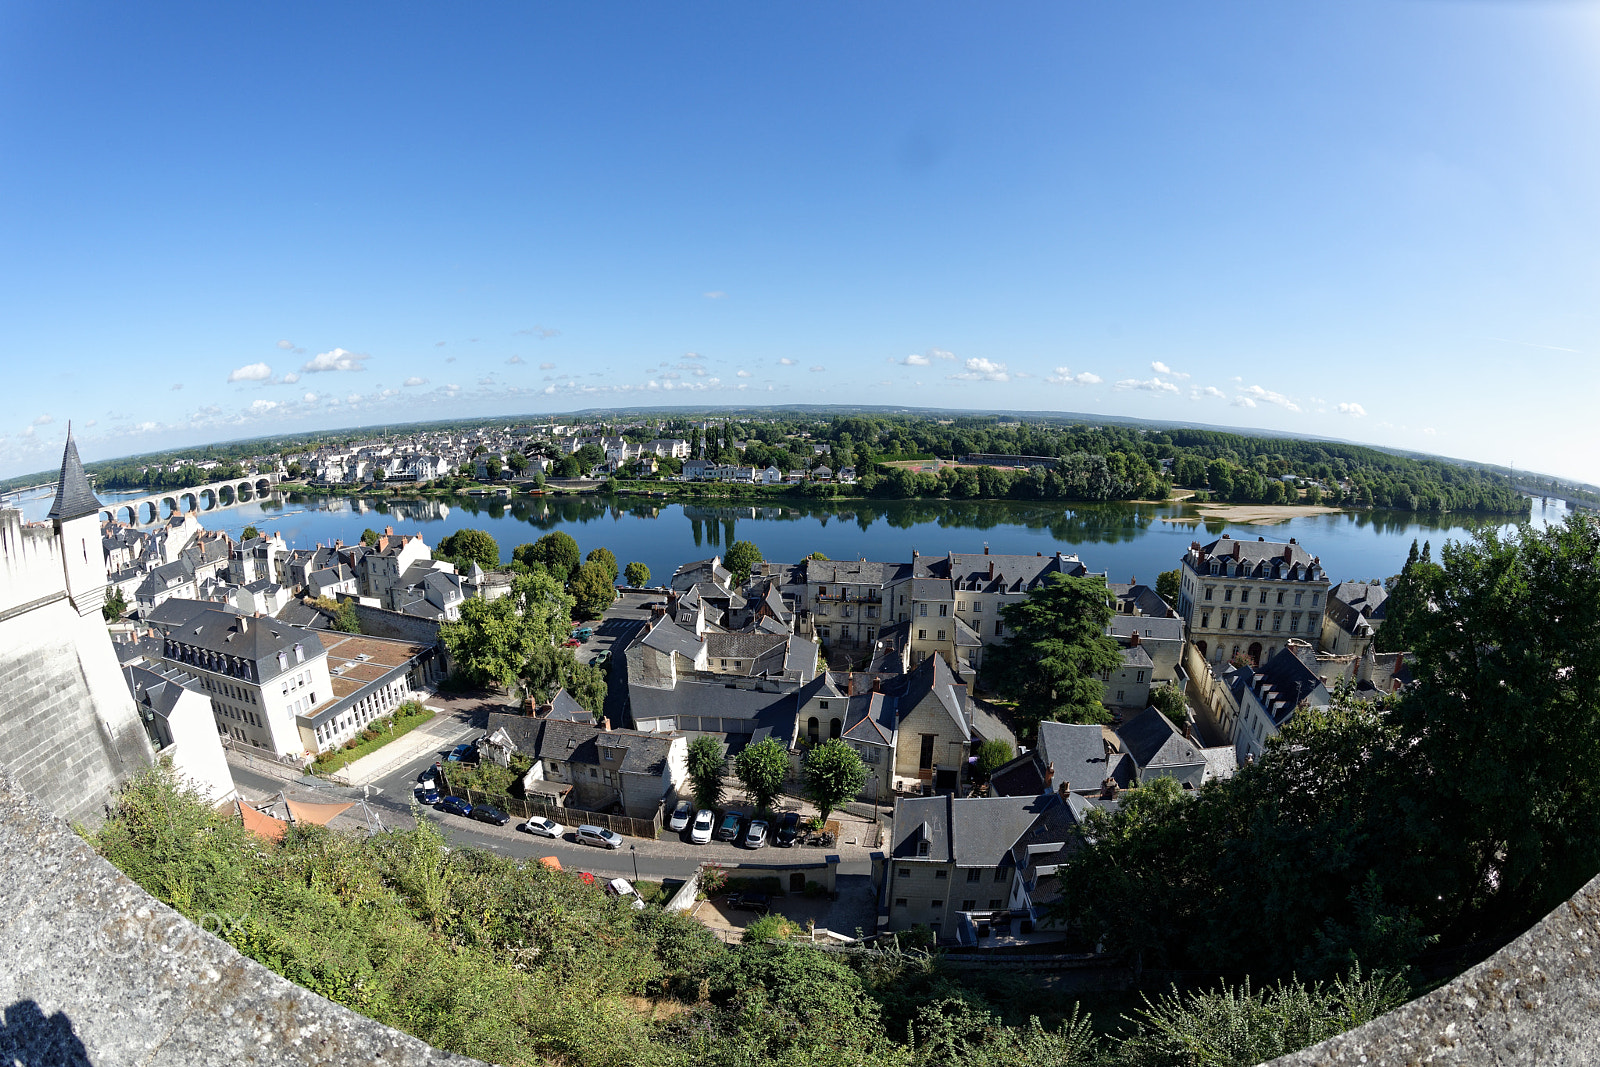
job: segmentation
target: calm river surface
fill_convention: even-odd
[[[895,500],[788,504],[776,507],[647,503],[640,498],[516,498],[506,501],[330,497],[290,494],[201,515],[202,525],[237,535],[247,525],[281,533],[293,548],[341,540],[353,544],[366,528],[421,534],[429,545],[464,527],[485,529],[496,538],[507,561],[513,548],[558,528],[572,535],[585,553],[598,546],[610,547],[621,563],[641,560],[661,582],[682,562],[722,553],[735,538],[754,541],[768,560],[794,561],[816,550],[835,559],[907,560],[913,552],[981,551],[985,543],[998,553],[1076,552],[1092,571],[1106,571],[1111,580],[1153,582],[1158,572],[1175,567],[1192,540],[1208,541],[1223,534],[1241,538],[1297,539],[1322,561],[1332,580],[1381,578],[1399,571],[1413,538],[1433,542],[1435,556],[1444,540],[1468,538],[1484,522],[1464,516],[1431,517],[1401,512],[1306,514],[1267,527],[1198,519],[1195,509],[1183,504],[1114,504],[1074,506],[1054,503]],[[29,520],[44,519],[52,497],[44,492],[4,506],[21,507]],[[1533,524],[1559,522],[1568,513],[1562,503],[1533,501]],[[106,493],[104,503],[140,495]]]

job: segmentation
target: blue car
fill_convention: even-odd
[[[447,757],[447,762],[468,762],[468,756],[472,750],[471,744],[462,744],[455,747]]]
[[[452,796],[448,796],[439,801],[437,805],[438,810],[451,814],[466,817],[470,817],[473,811],[473,806],[463,799]]]
[[[431,788],[419,788],[416,792],[417,799],[420,804],[427,805],[434,805],[439,803],[441,799],[439,792],[435,789]]]

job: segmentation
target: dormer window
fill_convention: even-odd
[[[927,840],[918,841],[918,853],[919,857],[924,857],[930,855],[930,844]]]

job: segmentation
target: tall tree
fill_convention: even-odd
[[[638,561],[632,561],[626,565],[624,571],[625,579],[628,585],[636,588],[645,586],[650,582],[651,573],[647,565]]]
[[[611,570],[600,560],[584,563],[570,584],[578,617],[588,619],[597,618],[613,603],[617,595]]]
[[[570,696],[598,719],[603,711],[608,687],[604,671],[591,665],[580,663],[572,650],[563,646],[541,644],[534,647],[522,668],[521,681],[526,695],[541,703],[551,700],[558,689],[565,689]]]
[[[1156,584],[1156,592],[1171,605],[1176,606],[1179,597],[1181,576],[1178,568],[1158,573]]]
[[[574,598],[567,593],[563,585],[542,565],[536,564],[525,573],[512,578],[511,598],[516,605],[531,639],[535,644],[548,645],[558,639],[565,640],[575,604]]]
[[[1102,702],[1104,691],[1102,674],[1118,669],[1123,659],[1116,643],[1106,632],[1114,614],[1103,578],[1056,575],[1031,591],[1025,600],[1002,608],[1002,618],[1012,634],[986,657],[985,670],[1005,697],[1017,701],[1019,717],[1030,724],[1045,720],[1082,723],[1105,723],[1111,719]]]
[[[500,568],[500,549],[494,537],[485,531],[467,528],[447,536],[439,542],[438,556],[464,564],[476,563],[484,570],[494,570]]]
[[[542,564],[561,582],[569,581],[580,564],[581,556],[578,544],[569,534],[561,531],[554,531],[543,536],[536,543],[520,545],[514,552],[514,558],[529,565]]]
[[[802,761],[802,770],[807,794],[817,807],[824,821],[841,805],[859,795],[867,780],[867,768],[858,753],[841,739],[830,738],[807,749]]]
[[[774,738],[769,737],[758,743],[746,746],[735,758],[735,773],[760,811],[768,811],[779,794],[790,770],[789,757],[786,748]]]
[[[258,528],[253,525],[247,525],[241,532],[240,537],[241,541],[247,541],[259,537],[260,535]]]
[[[711,736],[701,735],[691,742],[687,751],[687,771],[692,787],[697,807],[703,809],[716,809],[722,802],[723,791],[722,778],[725,760],[723,744]]]
[[[586,562],[597,562],[603,564],[609,572],[610,580],[614,585],[619,573],[619,566],[615,555],[609,549],[602,546],[591,550],[585,558]]]
[[[536,645],[512,597],[503,597],[492,602],[474,597],[463,602],[459,621],[445,623],[440,627],[439,636],[465,679],[473,685],[505,687],[514,683]]]
[[[735,581],[740,583],[748,579],[756,565],[763,561],[760,550],[754,543],[744,540],[737,540],[729,547],[722,564],[731,572]]]

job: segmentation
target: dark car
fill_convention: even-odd
[[[438,810],[451,814],[470,818],[473,812],[473,806],[463,799],[452,796],[448,796],[439,801],[437,805]]]
[[[770,910],[770,900],[767,894],[754,892],[750,893],[737,894],[729,898],[728,907],[764,913]]]
[[[433,805],[440,802],[441,797],[437,790],[429,787],[423,787],[416,790],[416,795],[418,802],[424,805]]]
[[[774,837],[774,843],[781,847],[792,847],[798,835],[800,816],[798,812],[791,811],[784,814],[777,826]]]
[[[451,753],[447,756],[447,762],[472,762],[470,756],[473,747],[469,744],[460,744],[453,749]]]
[[[731,841],[737,841],[740,835],[743,818],[742,814],[736,811],[730,811],[724,815],[717,829],[716,836],[718,840]]]
[[[471,806],[470,817],[476,820],[500,826],[504,826],[510,821],[510,817],[502,811],[491,806],[483,805]]]

